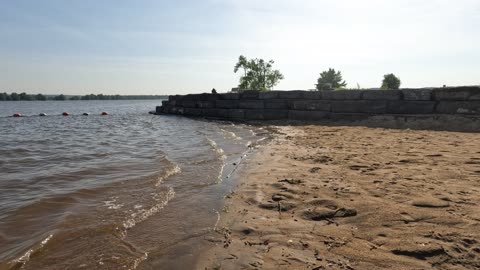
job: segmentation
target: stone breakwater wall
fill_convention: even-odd
[[[241,93],[170,95],[169,99],[156,108],[157,114],[170,114],[197,117],[215,118],[231,120],[300,120],[311,121],[332,119],[337,120],[352,120],[363,119],[374,116],[385,115],[399,116],[459,115],[476,118],[480,116],[480,87],[457,87],[453,88],[419,89],[385,90],[351,90],[329,91],[270,91],[266,92],[252,91],[245,91]]]

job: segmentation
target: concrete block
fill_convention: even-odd
[[[264,91],[259,93],[259,99],[278,99],[279,97],[279,92],[282,92],[280,91]]]
[[[349,122],[356,121],[360,121],[365,120],[371,117],[372,116],[371,114],[359,113],[333,113],[330,115],[330,119],[334,121],[351,121]]]
[[[240,100],[239,103],[239,108],[242,109],[264,109],[264,101],[262,100]]]
[[[476,97],[477,98],[480,98],[480,87],[456,87],[454,88],[443,88],[433,89],[433,92],[432,90],[434,100],[440,101],[441,100],[453,100],[462,101],[469,100],[472,96],[474,101]]]
[[[402,89],[403,97],[404,100],[425,101],[428,101],[432,99],[432,89]]]
[[[332,101],[332,112],[337,113],[386,113],[387,105],[387,101],[377,100],[366,100],[350,101],[347,100],[343,101]]]
[[[202,116],[206,117],[219,118],[223,118],[227,119],[228,117],[228,109],[219,109],[216,108],[212,109],[202,109]]]
[[[189,101],[193,100],[197,101],[195,100],[199,100],[201,99],[201,95],[203,94],[186,94],[188,95],[184,95],[182,98],[182,100],[189,100]]]
[[[323,99],[323,92],[321,91],[305,91],[303,94],[303,98],[306,99]]]
[[[240,99],[258,99],[259,97],[259,91],[249,90],[247,90],[240,93]]]
[[[292,91],[278,91],[279,97],[281,99],[301,99],[304,97],[304,93],[307,91],[298,90],[294,90]]]
[[[236,100],[240,99],[240,93],[225,93],[223,94],[219,94],[219,99],[226,100]]]
[[[480,101],[441,101],[437,103],[436,110],[434,110],[438,113],[455,114],[471,114],[480,115]]]
[[[245,119],[245,111],[241,109],[229,109],[228,112],[228,118],[231,119],[237,119],[235,120]]]
[[[365,90],[362,95],[362,99],[365,100],[400,100],[402,97],[402,91],[398,90]]]
[[[163,100],[161,103],[163,104],[161,105],[165,107],[168,106],[170,102],[166,100]]]
[[[331,103],[330,101],[318,100],[300,100],[296,101],[292,101],[290,104],[290,108],[294,110],[301,110],[320,111],[330,111],[331,109]]]
[[[245,110],[245,118],[249,120],[278,120],[287,119],[288,117],[288,110]]]
[[[220,95],[218,94],[204,93],[199,95],[199,100],[204,101],[214,101],[220,99]]]
[[[190,116],[202,116],[202,109],[196,108],[184,108],[183,115]]]
[[[289,108],[288,101],[284,99],[269,99],[264,101],[264,105],[265,109],[287,109]]]
[[[239,100],[219,100],[215,101],[215,107],[218,108],[233,109],[237,109],[239,106]]]
[[[196,108],[196,100],[182,100],[181,102],[181,106],[187,108]]]
[[[168,97],[168,101],[171,101],[176,100],[176,96],[175,95],[171,95],[169,96]]]
[[[435,112],[435,106],[436,102],[432,101],[402,101],[387,101],[387,113],[396,114],[430,114]]]
[[[289,119],[293,120],[314,121],[328,119],[330,114],[331,113],[320,111],[308,111],[290,110],[288,116]]]
[[[199,100],[201,101],[196,101],[196,107],[199,108],[215,108],[215,101],[209,101]]]
[[[161,114],[159,113],[164,113],[164,110],[162,110],[166,107],[160,106],[156,106],[156,113]]]
[[[360,100],[363,92],[365,92],[365,90],[335,90],[333,91],[321,91],[322,93],[322,98],[325,100]]]

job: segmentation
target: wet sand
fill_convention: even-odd
[[[278,127],[279,134],[267,145],[259,146],[257,153],[240,164],[238,185],[226,200],[217,229],[217,233],[204,239],[208,247],[200,257],[197,269],[429,269],[480,269],[480,134],[436,131],[395,130],[379,128],[305,125],[294,127]]]

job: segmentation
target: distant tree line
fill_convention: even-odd
[[[160,95],[109,95],[97,94],[99,95],[92,94],[81,96],[67,96],[62,94],[58,95],[51,95],[35,94],[31,95],[24,92],[20,93],[20,94],[13,92],[10,94],[5,93],[0,93],[0,101],[40,101],[53,100],[57,101],[74,100],[131,100],[154,99],[161,99],[166,98],[166,96]]]

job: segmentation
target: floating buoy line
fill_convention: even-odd
[[[25,117],[27,116],[20,113],[15,113],[11,116],[16,118],[21,117]],[[109,115],[109,113],[104,111],[100,113],[100,116],[105,116]],[[43,112],[41,113],[39,113],[38,116],[44,117],[49,115]],[[69,116],[72,114],[68,112],[64,112],[60,115],[65,116]],[[88,116],[91,114],[87,112],[86,112],[81,114],[84,116]]]

